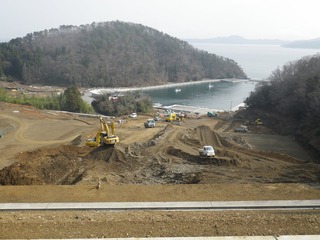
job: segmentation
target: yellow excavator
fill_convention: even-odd
[[[107,146],[109,145],[113,146],[117,143],[119,142],[119,137],[115,135],[115,126],[114,122],[108,123],[107,124],[101,116],[99,117],[100,123],[100,129],[96,134],[96,136],[92,139],[88,139],[85,144],[88,146],[95,147],[97,147],[103,145]]]

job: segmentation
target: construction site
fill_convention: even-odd
[[[244,131],[234,131],[245,122],[233,120],[233,113],[221,113],[219,117],[209,117],[205,115],[189,115],[179,121],[168,122],[160,117],[152,127],[145,127],[144,123],[156,115],[138,115],[133,118],[126,117],[109,119],[54,111],[40,111],[30,107],[4,103],[0,103],[0,152],[0,202],[154,202],[177,201],[229,201],[264,200],[296,200],[319,199],[320,193],[320,169],[319,160],[302,147],[291,136],[280,136],[262,124],[252,124]],[[97,237],[204,236],[304,234],[320,234],[320,210],[302,210],[290,212],[275,211],[189,212],[147,212],[66,211],[52,212],[42,211],[0,212],[0,232],[4,234],[2,238],[38,238],[50,236],[54,238],[89,237]],[[112,134],[117,137],[109,140],[100,134],[107,123],[112,123]],[[213,157],[200,156],[199,149],[204,146],[213,146],[215,153]]]

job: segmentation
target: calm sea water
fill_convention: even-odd
[[[229,110],[239,104],[243,102],[250,92],[254,90],[255,83],[247,81],[249,82],[238,82],[234,83],[228,82],[213,82],[199,83],[177,86],[179,87],[170,87],[146,90],[143,90],[143,92],[150,96],[154,103],[160,103],[165,106],[176,104],[199,107],[205,107],[214,109]],[[177,88],[181,89],[181,91],[176,91]]]
[[[193,46],[199,49],[235,60],[243,69],[250,79],[265,80],[277,67],[281,67],[290,61],[294,61],[302,58],[302,57],[316,54],[320,50],[310,49],[303,49],[283,48],[277,45],[247,45],[225,44],[192,43]],[[255,88],[255,84],[251,82],[230,83],[226,82],[214,82],[212,88],[208,89],[208,83],[187,85],[179,87],[182,90],[179,92],[175,92],[175,87],[169,88],[162,88],[145,91],[152,98],[153,102],[157,102],[165,105],[180,104],[185,105],[207,107],[216,109],[229,110],[233,107],[243,102]]]

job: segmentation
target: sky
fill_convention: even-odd
[[[8,40],[18,37],[24,37],[26,34],[53,28],[57,28],[61,25],[72,25],[77,26],[94,22],[120,21],[138,23],[158,30],[180,39],[197,38],[210,38],[223,36],[238,35],[250,39],[265,39],[302,40],[320,38],[320,0],[314,0],[0,0],[1,11],[0,18],[0,40]]]

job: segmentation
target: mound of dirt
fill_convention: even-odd
[[[84,159],[79,156],[85,153],[83,148],[72,146],[62,146],[52,148],[43,148],[35,151],[22,153],[17,156],[18,161],[10,166],[5,168],[0,171],[0,184],[5,185],[31,185],[54,184],[74,184],[81,180],[82,176],[85,172],[84,163]]]
[[[101,146],[94,149],[87,154],[85,158],[91,160],[89,159],[96,160],[101,160],[110,163],[116,161],[125,161],[127,158],[126,154],[122,151],[120,149],[118,146],[116,148],[112,146]]]

